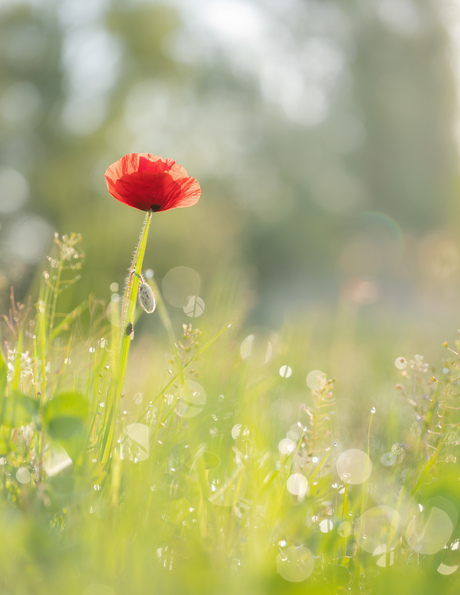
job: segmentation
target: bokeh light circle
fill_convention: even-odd
[[[395,547],[400,536],[401,524],[401,519],[399,514],[391,507],[384,505],[380,505],[367,510],[364,514],[360,516],[354,528],[354,532],[355,538],[360,547],[369,553],[373,554],[380,551],[378,548],[384,546],[391,550]]]
[[[286,486],[288,491],[293,495],[301,497],[305,496],[308,490],[308,480],[303,474],[299,473],[294,473],[288,478]]]
[[[366,481],[370,476],[372,468],[372,464],[370,459],[366,453],[358,449],[350,449],[341,454],[338,459],[336,464],[337,472],[342,481],[351,484],[360,484]]]
[[[295,451],[296,449],[296,443],[290,439],[288,438],[284,438],[279,442],[278,447],[280,454],[285,455],[289,455]]]
[[[191,380],[187,380],[184,387],[182,388],[179,401],[176,408],[176,413],[181,417],[194,417],[201,413],[206,402],[206,393],[203,387],[198,382]]]
[[[448,514],[443,510],[436,507],[432,507],[417,514],[410,522],[406,531],[406,538],[411,548],[418,553],[425,554],[433,554],[445,547],[450,539],[454,528],[452,521]]]
[[[297,547],[290,547],[283,550],[278,555],[276,561],[276,567],[279,574],[286,580],[290,582],[300,582],[305,580],[312,574],[314,567],[314,558],[309,549],[304,546]]]
[[[205,307],[204,301],[201,297],[193,295],[195,296],[189,296],[187,303],[183,308],[184,313],[188,316],[192,318],[198,318],[204,313]]]
[[[189,302],[190,296],[198,296],[200,285],[200,276],[196,270],[183,266],[179,266],[169,270],[164,277],[161,285],[164,298],[171,306],[181,308],[186,308]]]
[[[306,379],[306,383],[310,390],[314,391],[318,391],[322,390],[325,386],[327,381],[327,376],[324,372],[317,370],[313,370],[308,373]]]

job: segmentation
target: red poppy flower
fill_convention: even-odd
[[[186,170],[173,160],[146,153],[133,153],[124,156],[108,168],[105,174],[108,189],[111,195],[122,203],[144,211],[163,211],[175,208],[192,206],[199,200],[201,192],[200,186],[196,179],[188,177]]]

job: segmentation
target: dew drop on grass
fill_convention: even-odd
[[[89,351],[91,354],[95,353],[96,349],[93,347],[91,347],[90,346]]]
[[[71,359],[69,358],[65,358],[64,363],[66,365],[70,365],[71,363]]]
[[[372,414],[376,413],[376,409],[373,405],[371,408],[371,412]]]
[[[291,547],[283,549],[278,555],[276,561],[276,568],[281,577],[290,582],[300,582],[305,580],[312,574],[314,567],[314,558],[309,549],[302,545],[298,547]]]

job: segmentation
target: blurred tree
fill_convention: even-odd
[[[342,264],[357,233],[367,229],[365,253],[384,253],[382,241],[362,214],[376,210],[391,218],[389,225],[415,235],[445,224],[446,214],[453,200],[453,184],[456,174],[456,149],[452,136],[455,107],[452,75],[447,57],[447,43],[436,0],[304,1],[231,0],[222,3],[96,0],[4,3],[0,9],[0,139],[1,288],[5,297],[10,283],[19,284],[22,295],[52,232],[82,231],[87,255],[86,272],[75,301],[91,291],[107,297],[109,282],[122,279],[143,215],[115,202],[106,193],[103,174],[109,164],[130,151],[152,152],[177,159],[203,186],[203,198],[194,209],[161,214],[154,220],[147,266],[152,266],[160,278],[172,267],[180,264],[197,268],[206,285],[235,265],[251,271],[261,299],[259,315],[268,320],[278,319],[292,303],[336,297],[338,283],[350,267]],[[397,274],[398,262],[386,262],[386,280]],[[368,274],[372,261],[354,269],[357,276]]]

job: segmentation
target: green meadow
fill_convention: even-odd
[[[0,595],[223,595],[456,594],[460,592],[460,365],[459,307],[460,285],[460,169],[459,165],[460,9],[451,0],[0,0]]]

